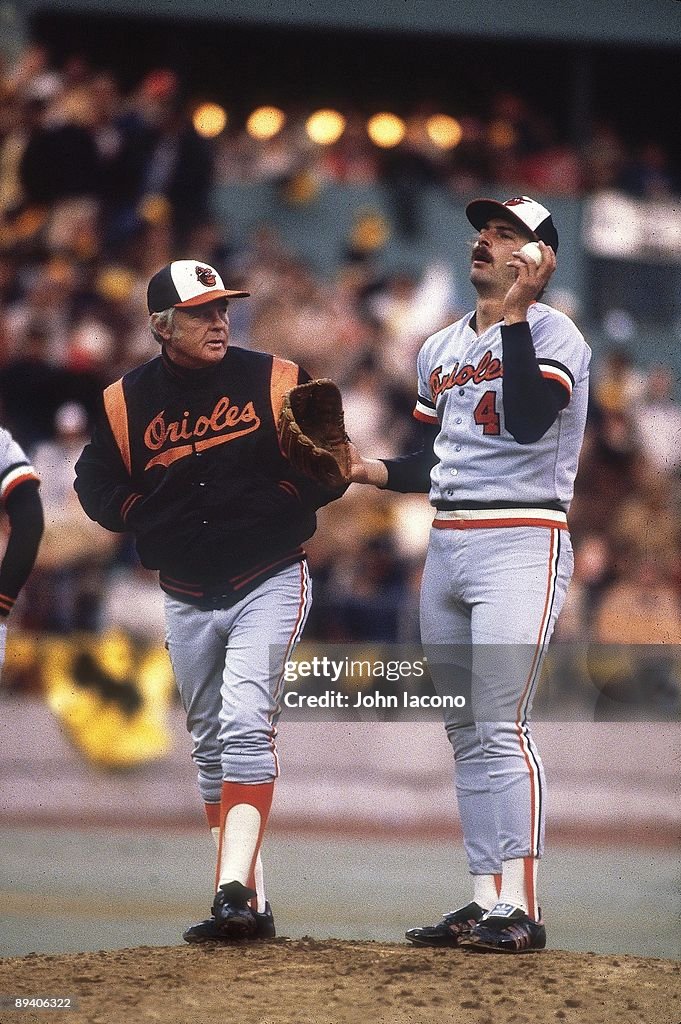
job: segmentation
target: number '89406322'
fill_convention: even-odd
[[[8,1001],[10,1006],[15,1009],[56,1009],[67,1010],[73,1008],[73,1003],[71,999],[66,997],[15,997]]]

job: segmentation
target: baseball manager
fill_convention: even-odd
[[[479,950],[516,953],[542,949],[547,941],[536,889],[537,866],[544,849],[545,782],[541,759],[529,725],[530,710],[545,651],[565,597],[574,562],[566,522],[586,419],[590,350],[570,318],[538,300],[555,269],[558,234],[549,209],[523,195],[502,203],[482,198],[469,203],[466,214],[477,233],[471,252],[470,279],[477,293],[476,309],[426,340],[418,357],[418,392],[414,415],[424,426],[423,450],[390,461],[364,460],[354,451],[352,479],[399,491],[428,491],[435,510],[421,592],[421,634],[436,689],[449,691],[461,681],[470,695],[471,713],[446,712],[445,725],[455,756],[458,806],[472,883],[471,901],[435,925],[410,928],[406,937],[417,945],[472,946]]]
[[[157,570],[165,597],[166,640],[193,744],[193,756],[209,825],[218,846],[215,895],[210,917],[184,931],[186,942],[267,938],[276,934],[272,912],[265,895],[260,849],[279,769],[275,741],[284,668],[303,630],[311,603],[311,584],[302,543],[316,531],[316,509],[339,495],[297,474],[279,450],[276,425],[285,392],[310,377],[294,363],[229,344],[228,303],[250,293],[226,289],[216,269],[199,261],[185,258],[168,264],[150,279],[147,295],[151,330],[161,347],[160,355],[123,376],[104,391],[101,417],[77,464],[75,487],[87,515],[111,531],[133,531],[142,565]]]

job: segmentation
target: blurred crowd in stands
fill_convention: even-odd
[[[426,130],[427,117],[438,111],[421,106],[406,117],[406,133],[400,143],[385,149],[372,143],[366,131],[366,116],[358,110],[343,110],[346,128],[334,144],[324,145],[312,141],[304,129],[308,111],[290,110],[281,130],[269,138],[253,138],[237,115],[214,140],[198,135],[190,118],[197,105],[176,73],[164,67],[146,74],[136,86],[125,93],[110,70],[93,67],[84,56],[71,56],[58,71],[50,67],[46,49],[37,46],[28,49],[14,67],[0,68],[0,208],[5,232],[29,233],[40,210],[58,203],[63,208],[50,226],[50,238],[56,246],[71,237],[76,219],[83,256],[98,243],[86,236],[97,213],[98,234],[109,253],[121,250],[135,233],[141,219],[162,215],[164,203],[170,208],[176,237],[181,241],[207,215],[212,185],[264,181],[281,184],[292,198],[301,198],[324,182],[385,183],[398,195],[435,184],[463,196],[494,182],[504,191],[571,196],[612,188],[646,199],[670,199],[681,193],[680,171],[659,139],[631,145],[611,123],[595,122],[583,142],[568,141],[551,120],[516,92],[490,91],[485,117],[458,110],[459,142],[450,149],[439,148]]]
[[[265,144],[250,138],[246,131],[227,133],[217,151],[216,180],[225,182],[262,180],[305,181],[305,174],[315,182],[333,181],[362,183],[381,181],[399,191],[439,184],[457,195],[466,195],[493,181],[509,192],[541,193],[574,197],[597,190],[614,188],[642,198],[668,198],[678,194],[681,186],[664,147],[654,141],[632,148],[611,124],[597,123],[589,142],[581,148],[559,137],[555,127],[517,94],[502,91],[492,96],[486,118],[467,114],[459,118],[461,141],[451,149],[440,149],[428,136],[425,125],[432,109],[422,108],[407,119],[406,133],[400,145],[385,149],[375,147],[367,135],[364,116],[351,112],[344,134],[336,144],[326,147],[316,146],[305,136],[302,119],[293,119],[277,137]]]
[[[462,314],[447,267],[427,266],[422,274],[377,272],[360,237],[349,241],[346,258],[332,278],[323,279],[293,255],[266,224],[237,248],[210,215],[210,190],[217,181],[290,180],[300,172],[337,181],[435,183],[464,194],[492,181],[512,191],[576,195],[593,188],[616,187],[645,197],[668,197],[680,191],[661,146],[652,143],[633,154],[611,127],[598,125],[585,152],[559,143],[553,128],[513,95],[496,96],[487,122],[464,117],[462,143],[448,154],[427,148],[415,129],[397,150],[380,152],[351,119],[342,140],[330,148],[314,147],[293,124],[272,141],[259,144],[238,130],[211,142],[196,134],[182,100],[179,81],[164,69],[147,75],[135,90],[123,96],[112,75],[75,58],[55,72],[40,49],[31,49],[0,80],[0,419],[25,447],[41,475],[47,527],[38,565],[14,613],[15,629],[64,633],[120,627],[146,643],[163,637],[161,595],[153,574],[138,566],[128,538],[109,534],[85,518],[72,492],[73,465],[86,439],[102,387],[159,350],[146,325],[145,290],[149,276],[170,259],[194,253],[221,269],[230,286],[248,285],[254,298],[231,308],[232,342],[296,359],[314,376],[332,376],[342,387],[349,433],[366,456],[391,455],[410,450],[419,442],[413,419],[415,356],[425,336]],[[576,556],[574,582],[556,634],[560,640],[664,644],[681,643],[681,412],[668,366],[640,368],[626,349],[615,346],[594,364],[591,410],[570,523]],[[308,546],[316,596],[307,637],[331,642],[418,640],[418,590],[431,514],[426,498],[351,488],[346,497],[320,513],[320,530]]]

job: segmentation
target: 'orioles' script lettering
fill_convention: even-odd
[[[477,366],[466,364],[460,367],[456,362],[451,371],[443,375],[441,365],[431,373],[429,381],[433,401],[437,400],[438,396],[451,388],[464,386],[471,381],[476,384],[497,379],[503,375],[502,362],[498,359],[492,357],[492,353],[488,349],[481,358]]]
[[[163,409],[148,425],[144,434],[146,447],[156,452],[169,442],[174,443],[202,438],[210,432],[214,434],[225,433],[239,424],[250,425],[253,431],[260,426],[260,420],[256,413],[252,402],[248,402],[242,409],[235,405],[230,404],[228,397],[223,396],[217,402],[210,416],[199,416],[191,427],[190,424],[190,412],[185,412],[181,420],[166,423]]]

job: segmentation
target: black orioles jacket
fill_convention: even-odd
[[[229,607],[279,570],[305,557],[301,544],[316,531],[316,509],[344,493],[327,491],[297,474],[279,451],[276,423],[284,392],[310,377],[295,364],[266,354],[230,346],[220,364],[196,370],[185,370],[169,360],[164,353],[126,374],[103,392],[103,408],[91,440],[77,461],[75,488],[86,514],[112,532],[133,531],[142,565],[160,571],[160,586],[174,598],[203,607]]]

